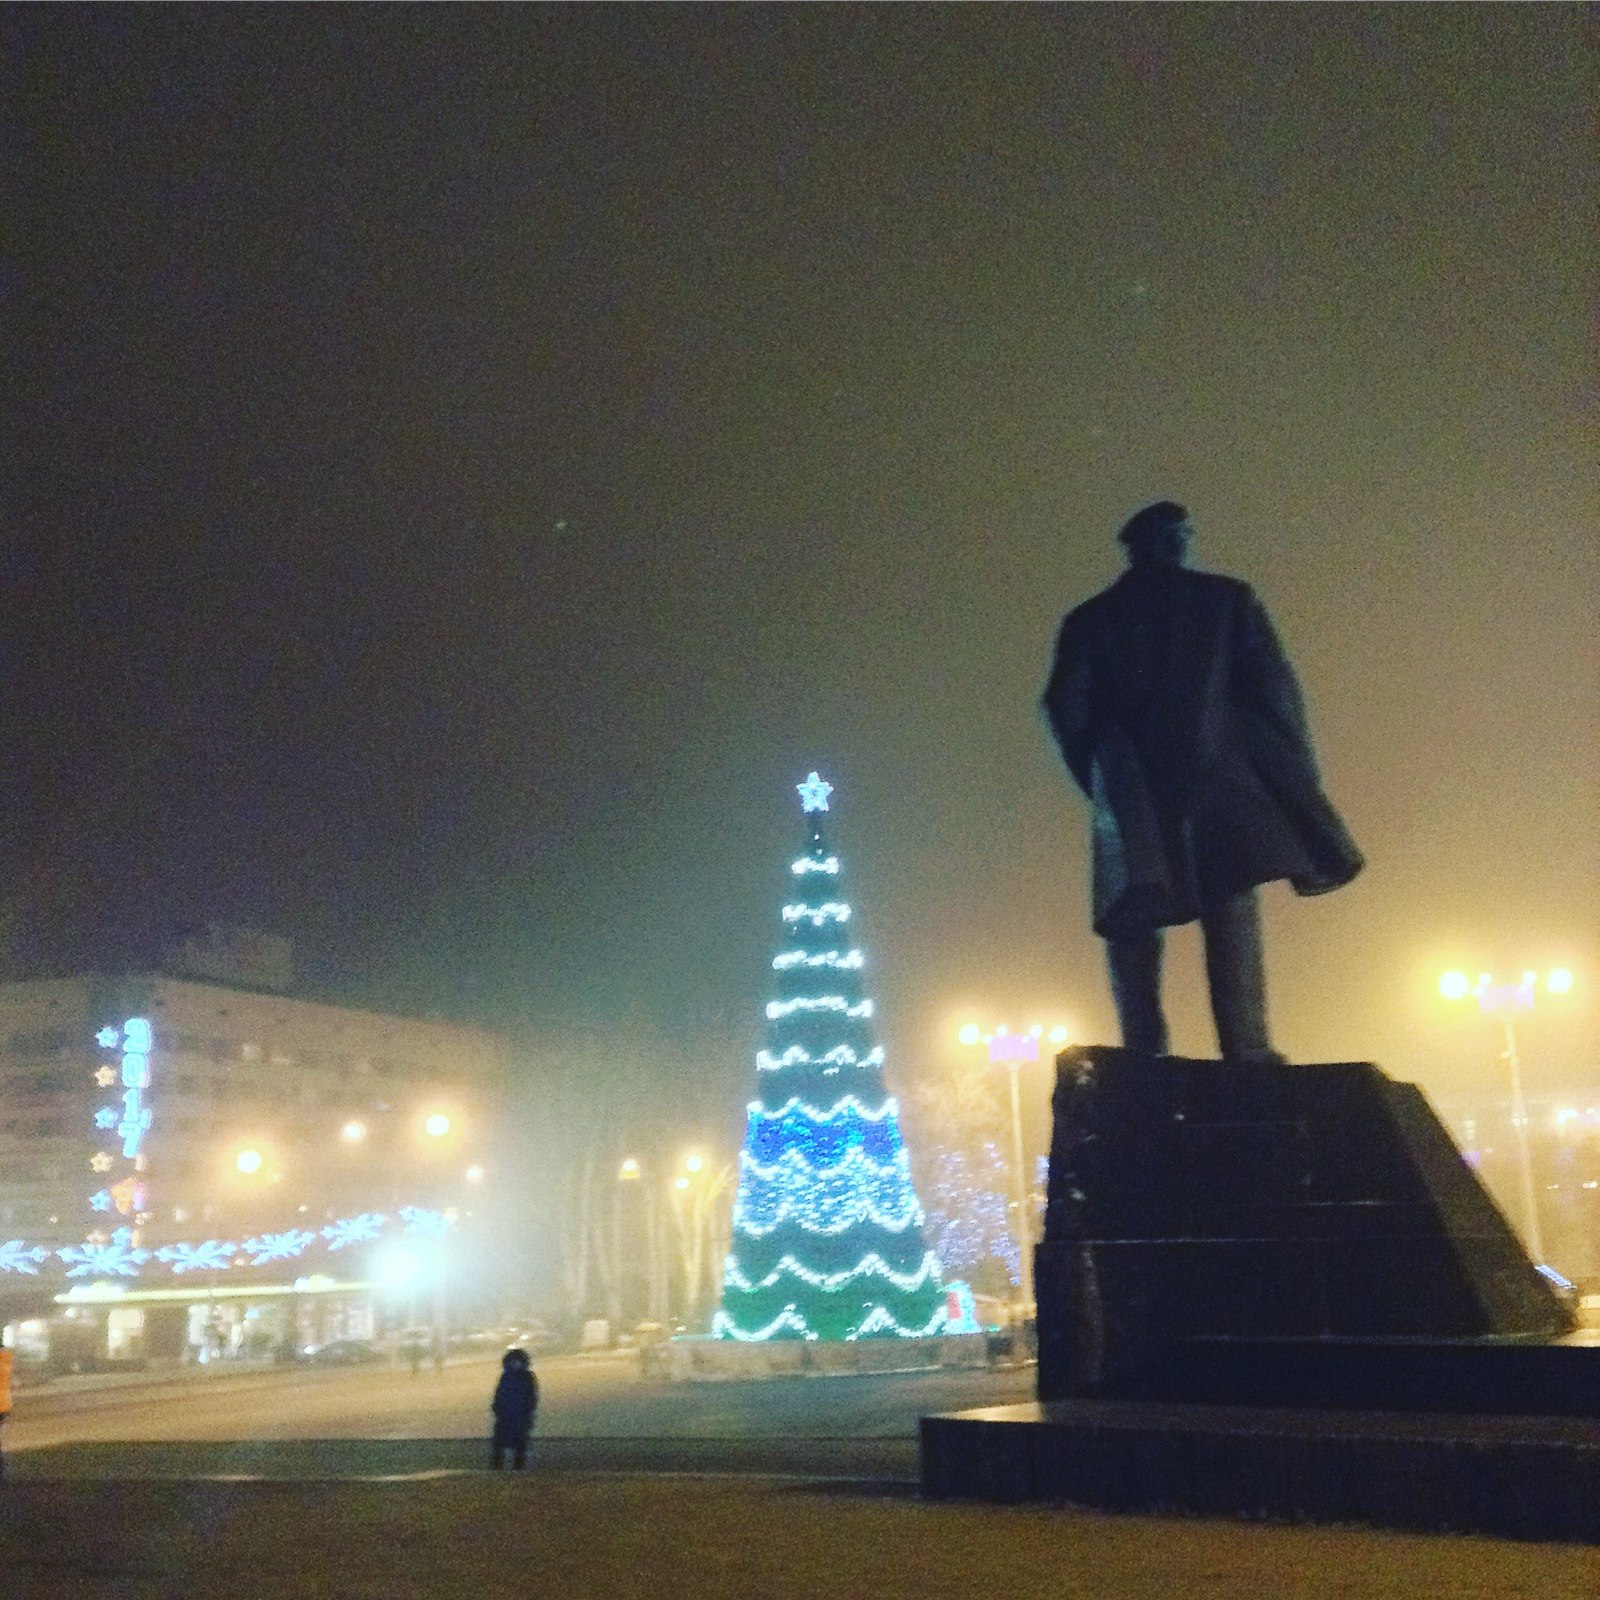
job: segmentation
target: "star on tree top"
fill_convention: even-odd
[[[828,798],[833,791],[833,786],[822,779],[816,771],[812,771],[804,782],[796,786],[801,799],[803,812],[825,811],[829,809]]]

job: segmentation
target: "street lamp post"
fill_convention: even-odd
[[[1031,1188],[1027,1175],[1020,1101],[1019,1074],[1023,1062],[1040,1060],[1040,1041],[1047,1037],[1051,1044],[1066,1044],[1070,1031],[1063,1025],[1056,1025],[1047,1032],[1039,1023],[1022,1033],[1011,1033],[1004,1023],[987,1033],[971,1022],[960,1029],[957,1040],[964,1045],[985,1044],[989,1063],[1005,1066],[1008,1074],[1012,1141],[1013,1201],[1016,1217],[1015,1237],[1018,1249],[1018,1296],[1013,1325],[1013,1343],[1019,1355],[1027,1354],[1027,1322],[1035,1313],[1035,1289],[1032,1253]]]
[[[713,1174],[702,1155],[692,1152],[684,1157],[683,1169],[674,1180],[671,1191],[685,1288],[685,1321],[698,1328],[705,1298],[703,1292],[710,1242],[712,1207],[733,1178],[735,1169],[730,1163]]]
[[[1536,1265],[1546,1262],[1529,1137],[1529,1119],[1523,1089],[1515,1023],[1516,1016],[1534,1009],[1538,980],[1536,972],[1525,971],[1516,985],[1497,985],[1486,972],[1473,985],[1462,972],[1450,971],[1439,979],[1439,993],[1451,1002],[1474,995],[1481,1014],[1498,1018],[1502,1024],[1504,1045],[1500,1055],[1508,1070],[1513,1130],[1517,1141],[1522,1214],[1527,1245]],[[1562,995],[1572,992],[1573,976],[1569,969],[1559,968],[1546,975],[1545,988],[1549,994]]]

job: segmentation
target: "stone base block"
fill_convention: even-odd
[[[641,1350],[643,1376],[668,1381],[736,1381],[794,1376],[930,1370],[946,1367],[980,1367],[988,1364],[986,1336],[975,1334],[910,1339],[816,1340],[775,1340],[754,1342],[698,1337],[679,1338]]]
[[[922,1492],[932,1499],[966,1498],[1003,1503],[1043,1501],[1133,1512],[1189,1512],[1291,1522],[1358,1523],[1404,1530],[1487,1534],[1506,1537],[1600,1544],[1600,1424],[1591,1421],[1469,1416],[1443,1417],[1082,1400],[989,1408],[921,1419]]]

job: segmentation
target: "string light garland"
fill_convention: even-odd
[[[365,1213],[335,1220],[315,1231],[295,1228],[251,1236],[238,1243],[224,1239],[173,1242],[153,1249],[141,1248],[134,1229],[121,1226],[107,1238],[92,1235],[81,1244],[52,1248],[13,1238],[0,1243],[0,1272],[37,1276],[53,1259],[63,1264],[67,1278],[139,1276],[152,1262],[178,1276],[194,1271],[219,1272],[295,1259],[317,1246],[332,1252],[379,1241],[391,1230],[422,1237],[443,1237],[456,1225],[453,1213],[403,1205],[393,1220],[381,1213]]]
[[[815,907],[800,903],[784,905],[782,915],[785,922],[799,923],[809,920],[813,927],[820,927],[829,922],[844,922],[849,920],[852,914],[851,906],[842,902],[827,902]]]
[[[853,949],[843,954],[833,949],[813,954],[802,951],[786,951],[774,958],[772,966],[774,971],[784,971],[799,967],[810,969],[827,968],[838,970],[854,970],[863,967],[863,956],[859,950]]]
[[[940,1264],[934,1252],[928,1249],[917,1268],[910,1272],[898,1272],[874,1252],[864,1257],[853,1267],[832,1273],[810,1269],[787,1253],[759,1282],[752,1283],[731,1256],[725,1270],[724,1282],[745,1290],[772,1288],[785,1276],[797,1278],[811,1286],[834,1292],[861,1277],[878,1276],[905,1290],[918,1289],[926,1283],[940,1281]]]
[[[800,1012],[812,1012],[835,1011],[852,1018],[870,1018],[873,1014],[873,1003],[869,1000],[862,1000],[853,1004],[841,996],[823,996],[819,997],[800,997],[784,1001],[775,1001],[768,1004],[766,1014],[769,1020],[775,1020]]]
[[[836,856],[829,856],[820,860],[810,857],[798,858],[791,866],[791,871],[796,877],[814,873],[837,875],[840,871],[840,862]]]
[[[773,1071],[796,1066],[824,1066],[832,1070],[842,1066],[859,1066],[865,1068],[880,1068],[884,1062],[884,1053],[881,1047],[875,1047],[862,1056],[848,1046],[841,1045],[816,1056],[801,1046],[791,1046],[777,1056],[767,1049],[759,1052],[757,1058],[758,1070]]]

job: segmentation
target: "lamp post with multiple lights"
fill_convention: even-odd
[[[1031,1189],[1026,1170],[1018,1077],[1023,1062],[1039,1061],[1041,1040],[1059,1046],[1068,1043],[1071,1031],[1061,1023],[1047,1029],[1039,1023],[1022,1032],[1012,1033],[1005,1023],[987,1032],[977,1023],[967,1023],[958,1032],[958,1041],[965,1046],[985,1045],[988,1061],[1008,1068],[1012,1133],[1013,1201],[1016,1218],[1014,1235],[1019,1252],[1018,1301],[1014,1324],[1014,1340],[1020,1350],[1026,1343],[1026,1324],[1034,1313],[1034,1281],[1032,1256]]]
[[[1497,1018],[1502,1023],[1504,1046],[1500,1055],[1508,1070],[1511,1097],[1512,1125],[1517,1139],[1524,1232],[1534,1263],[1543,1264],[1545,1260],[1528,1130],[1529,1120],[1523,1091],[1515,1022],[1516,1016],[1534,1009],[1541,979],[1533,970],[1524,971],[1516,984],[1497,984],[1491,974],[1481,973],[1474,984],[1464,972],[1452,970],[1440,976],[1438,987],[1441,996],[1452,1003],[1474,996],[1481,1014]],[[1575,982],[1571,970],[1559,967],[1546,974],[1542,985],[1547,994],[1559,996],[1571,993]]]

